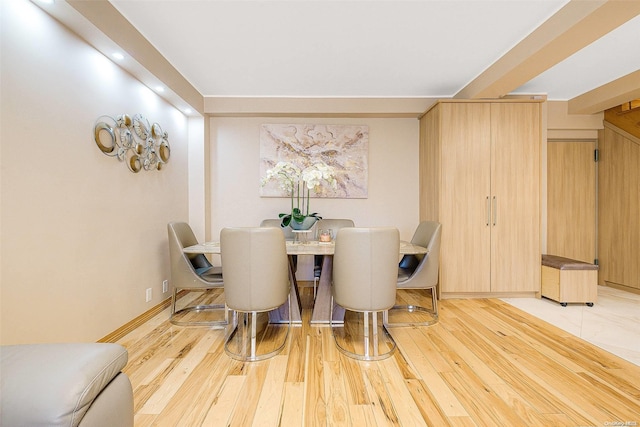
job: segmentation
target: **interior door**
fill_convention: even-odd
[[[492,218],[491,235],[491,292],[539,292],[540,284],[540,140],[541,136],[540,123],[540,105],[536,103],[492,103],[491,108],[491,136],[492,140],[491,185]]]
[[[488,292],[490,288],[490,231],[488,214],[490,190],[490,106],[484,103],[442,103],[441,108],[441,138],[442,143],[441,164],[442,175],[441,190],[441,206],[443,229],[442,233],[441,254],[443,261],[441,268],[441,282],[444,290],[449,293],[472,292]]]
[[[579,260],[584,262],[593,263],[596,257],[597,244],[596,235],[597,208],[596,203],[596,164],[594,159],[595,141],[591,140],[560,140],[558,141],[549,141],[547,145],[547,246],[546,253]]]
[[[598,245],[599,243],[598,256],[600,263],[599,284],[618,285],[640,289],[640,220],[637,215],[640,210],[640,140],[631,135],[610,126],[605,121],[604,138],[599,145],[600,157],[598,165],[598,206]]]

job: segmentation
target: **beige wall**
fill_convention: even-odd
[[[37,342],[96,341],[157,304],[170,294],[162,295],[162,280],[169,276],[165,225],[172,219],[188,220],[187,144],[189,127],[186,118],[114,64],[28,1],[1,1],[1,8],[1,187],[1,328],[0,343],[5,344]],[[92,140],[92,129],[97,116],[141,113],[160,124],[168,133],[172,150],[170,162],[162,172],[130,173],[124,164],[102,154]],[[145,303],[145,288],[153,288],[153,301]]]
[[[188,221],[194,233],[199,241],[206,240],[205,224],[206,226],[206,215],[205,202],[206,204],[205,171],[207,166],[204,156],[205,151],[204,118],[189,118],[189,140],[188,161],[189,169],[188,173],[189,199],[189,216]]]
[[[260,156],[259,133],[260,125],[264,123],[313,123],[369,125],[369,166],[368,199],[311,199],[311,210],[326,218],[352,218],[357,226],[373,226],[392,225],[398,227],[403,239],[410,239],[418,222],[418,158],[419,124],[418,119],[376,118],[230,118],[215,117],[210,119],[211,131],[210,141],[211,169],[211,223],[212,237],[217,238],[221,229],[227,226],[257,226],[263,218],[277,218],[278,213],[287,211],[290,205],[287,198],[260,198],[260,182],[259,162]]]

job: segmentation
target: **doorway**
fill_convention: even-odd
[[[594,264],[597,257],[597,165],[595,160],[596,140],[549,140],[547,147],[547,253]]]

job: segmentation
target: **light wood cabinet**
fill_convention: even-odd
[[[539,102],[481,102],[480,101],[440,101],[421,118],[420,176],[420,220],[437,220],[443,224],[441,250],[440,289],[441,297],[531,294],[540,292],[540,179],[541,107]]]

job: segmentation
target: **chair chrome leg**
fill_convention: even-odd
[[[247,348],[248,336],[247,331],[249,320],[249,313],[244,312],[246,313],[243,313],[242,334],[242,348],[241,353],[242,357],[246,359],[247,357]]]
[[[330,311],[329,324],[332,331],[333,331],[333,314],[334,300],[333,295],[331,295],[330,302]]]
[[[289,294],[287,301],[289,308],[289,319],[284,337],[282,341],[276,349],[263,354],[258,353],[259,347],[258,339],[257,323],[259,312],[242,312],[242,318],[239,325],[235,328],[232,325],[229,332],[226,337],[224,346],[226,354],[233,359],[247,362],[264,360],[272,357],[280,353],[286,345],[292,325],[291,310],[291,299]],[[241,333],[240,343],[235,339],[236,346],[243,347],[240,349],[233,348],[234,352],[230,347],[237,333]],[[235,321],[237,315],[237,311],[233,310],[233,318]],[[270,324],[274,327],[280,327],[282,326]],[[239,328],[243,328],[241,332],[237,332]]]
[[[289,310],[288,315],[289,313],[289,330],[290,330],[292,326],[292,306],[291,297],[289,294],[288,300],[288,304]],[[291,331],[287,332],[289,333]]]
[[[369,312],[366,311],[362,314],[364,314],[364,354],[366,358],[370,358],[369,351],[369,334],[370,336],[369,329]]]
[[[171,312],[170,317],[171,318],[175,315],[176,311],[177,290],[174,286],[172,294],[171,308]]]
[[[237,333],[238,321],[238,315],[237,311],[230,309],[228,310],[231,311],[231,315],[230,322],[228,322],[228,326],[225,330],[225,342],[231,339],[231,337]]]
[[[252,312],[250,313],[251,317],[251,359],[255,359],[256,355],[256,346],[257,324],[257,314],[256,312]]]
[[[174,287],[172,295],[171,307],[171,311],[169,319],[170,323],[177,326],[205,326],[214,329],[225,329],[228,324],[228,307],[224,304],[199,305],[195,306],[188,306],[178,310],[176,310],[177,304],[177,288]],[[213,311],[219,311],[224,309],[224,320],[213,321],[205,320],[200,320],[186,321],[178,320],[175,318],[184,313],[190,312]],[[194,289],[191,290],[204,291],[201,289]],[[189,288],[180,288],[185,289],[189,290]]]
[[[438,305],[437,300],[436,289],[434,288],[431,289],[432,295],[432,304],[434,317],[437,319],[438,317]]]
[[[397,347],[393,338],[389,333],[383,323],[382,326],[385,341],[388,343],[389,350],[381,354],[379,348],[381,339],[377,331],[378,327],[377,312],[362,312],[363,316],[363,329],[362,340],[360,343],[364,347],[362,353],[356,353],[347,349],[346,347],[340,344],[340,340],[336,335],[336,327],[333,321],[333,297],[331,300],[331,310],[330,325],[332,334],[338,350],[343,354],[354,359],[365,361],[374,361],[386,359],[392,355]],[[370,350],[370,341],[373,340],[373,356]],[[372,326],[369,322],[369,313],[371,313],[372,319]],[[347,327],[345,318],[345,324],[340,326],[346,331]],[[370,330],[373,326],[373,331]]]
[[[391,313],[398,311],[405,311],[411,313],[417,312],[430,314],[431,319],[424,321],[391,322],[389,322],[388,314],[387,317],[386,323],[388,327],[415,326],[429,326],[438,322],[438,313],[437,296],[435,288],[431,288],[432,298],[432,309],[414,305],[396,305],[390,309]]]
[[[410,313],[416,312],[427,313],[431,315],[431,319],[427,321],[423,321],[419,322],[415,321],[403,322],[387,322],[388,327],[415,326],[429,326],[434,324],[438,322],[438,315],[431,310],[420,306],[408,305],[399,305],[393,307],[390,311],[402,310],[406,311]]]
[[[377,312],[372,312],[373,334],[373,346],[374,356],[379,356],[379,348],[378,335],[378,331]]]
[[[314,299],[315,301],[317,291],[317,287],[318,279],[317,277],[314,277],[314,281],[313,290]]]

